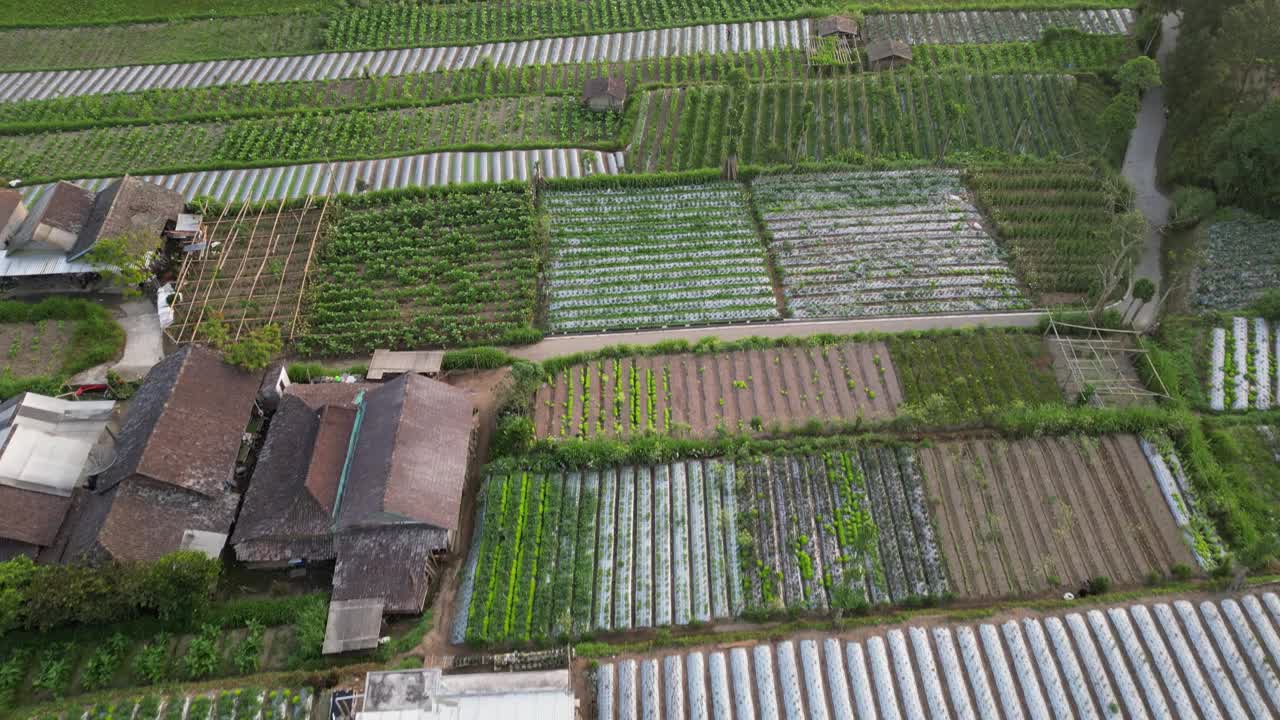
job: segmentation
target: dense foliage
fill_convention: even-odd
[[[178,620],[195,616],[208,606],[222,567],[219,562],[197,552],[176,551],[152,563],[118,563],[102,567],[67,565],[35,565],[25,555],[0,564],[0,634],[16,629],[46,630],[73,624],[101,624],[151,614],[165,620]]]
[[[525,190],[505,188],[473,192],[445,191],[428,193],[417,199],[346,214],[334,224],[319,259],[316,282],[304,308],[303,330],[296,344],[303,353],[329,355],[359,353],[387,347],[455,346],[516,339],[532,329],[537,298],[537,275],[540,265],[531,198]]]

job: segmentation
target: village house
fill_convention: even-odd
[[[55,562],[151,561],[176,550],[196,550],[218,558],[230,531],[240,499],[235,480],[240,448],[253,413],[260,378],[225,363],[218,354],[199,346],[188,346],[166,357],[150,371],[131,400],[117,441],[115,461],[84,489],[77,492],[57,541],[40,559]]]
[[[821,18],[816,23],[816,33],[819,38],[832,37],[844,40],[851,43],[857,39],[858,33],[858,23],[851,17],[838,15]]]
[[[870,43],[867,47],[869,65],[872,70],[879,71],[892,69],[905,66],[911,63],[913,59],[913,53],[910,45],[900,40],[884,39]]]
[[[17,190],[0,189],[0,277],[19,277],[86,274],[96,270],[82,258],[101,239],[132,234],[150,244],[137,250],[150,250],[161,246],[161,232],[183,211],[184,199],[176,191],[126,175],[97,193],[69,182],[58,182],[41,194],[29,211]]]
[[[275,568],[334,562],[333,590],[325,652],[333,652],[374,647],[383,614],[416,614],[422,611],[439,555],[452,548],[458,528],[463,492],[469,468],[475,422],[473,404],[462,390],[409,372],[383,384],[361,383],[292,384],[285,387],[255,468],[231,542],[238,560],[252,567]]]
[[[21,393],[0,405],[0,512],[0,562],[22,555],[36,559],[43,549],[53,544],[70,506],[72,495],[98,463],[110,458],[95,454],[114,409],[114,401],[68,401],[31,393]]]
[[[626,85],[624,79],[613,77],[597,77],[586,80],[583,96],[583,103],[592,110],[598,112],[612,111],[621,112],[624,108],[627,96]]]

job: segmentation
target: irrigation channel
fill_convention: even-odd
[[[810,19],[711,25],[458,46],[410,48],[378,51],[345,52],[176,64],[138,65],[104,68],[0,74],[0,103],[167,88],[339,79],[362,76],[389,76],[470,68],[487,59],[496,67],[510,67],[602,61],[623,62],[648,58],[806,48],[812,31]],[[869,15],[864,33],[868,41],[889,37],[916,43],[1010,42],[1036,40],[1047,27],[1067,27],[1098,34],[1127,34],[1136,18],[1132,9],[1107,10],[946,12]]]
[[[276,200],[304,197],[457,183],[523,181],[532,177],[536,161],[547,178],[580,177],[589,174],[619,174],[624,168],[624,153],[562,148],[545,149],[468,152],[441,152],[382,159],[170,174],[138,176],[142,179],[179,191],[188,201],[198,197],[211,197],[224,202]],[[22,187],[20,191],[27,205],[32,206],[53,183]],[[95,192],[104,189],[115,178],[98,178],[71,181]]]

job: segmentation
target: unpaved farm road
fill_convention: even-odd
[[[891,333],[919,330],[953,329],[979,327],[1035,327],[1046,314],[1043,310],[1020,312],[954,315],[935,315],[834,320],[798,321],[670,328],[665,329],[552,336],[532,345],[512,349],[510,354],[526,360],[541,361],[554,357],[581,352],[587,352],[618,344],[648,345],[667,340],[683,339],[692,342],[709,336],[728,341],[751,337],[765,337],[806,336],[824,333],[845,334],[878,332]]]

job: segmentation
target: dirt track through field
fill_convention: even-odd
[[[876,342],[805,348],[790,348],[598,360],[568,368],[540,388],[535,399],[534,414],[538,437],[632,436],[646,432],[682,432],[701,437],[714,434],[720,426],[730,431],[765,431],[772,423],[793,427],[815,419],[829,421],[873,420],[892,416],[904,397],[886,345]]]
[[[1106,576],[1118,586],[1139,585],[1154,571],[1163,574],[1174,564],[1196,565],[1178,531],[1135,437],[1127,435],[1078,440],[1061,438],[1019,441],[977,440],[944,443],[921,451],[930,503],[934,506],[953,589],[960,598],[983,598],[1075,590],[1086,577]]]

